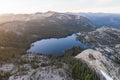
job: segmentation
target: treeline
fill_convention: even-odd
[[[69,64],[69,68],[68,73],[70,77],[71,77],[75,80],[100,80],[100,79],[97,75],[95,71],[91,70],[87,65],[88,64],[86,64],[81,61],[74,58],[69,58],[67,61],[68,66]]]
[[[75,80],[100,80],[100,79],[94,70],[90,69],[90,67],[88,67],[88,65],[82,61],[75,58],[74,57],[82,51],[84,50],[79,47],[75,46],[73,48],[66,50],[62,59],[62,61],[68,65],[69,67],[68,71],[67,72],[69,75],[71,77]]]
[[[78,46],[74,46],[70,49],[66,50],[62,56],[47,55],[49,56],[48,57],[51,61],[51,63],[49,64],[53,65],[53,64],[62,68],[63,65],[60,65],[57,63],[61,62],[62,63],[66,63],[68,66],[69,67],[66,71],[66,72],[70,78],[71,77],[73,80],[100,80],[100,78],[96,73],[94,70],[89,67],[88,66],[85,62],[82,61],[75,58],[75,56],[83,51],[83,49]]]

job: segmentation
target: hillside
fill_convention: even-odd
[[[104,27],[100,27],[102,28],[99,28],[94,31],[89,32],[87,33],[83,33],[79,38],[79,39],[84,41],[85,43],[92,44],[93,48],[97,49],[96,50],[100,51],[106,55],[108,57],[118,63],[119,63],[120,59],[120,54],[119,56],[120,52],[120,46],[119,48],[120,40],[120,30],[115,28]]]
[[[99,75],[100,76],[100,80],[119,80],[120,79],[119,72],[119,66],[117,65],[109,59],[106,57],[105,57],[103,53],[101,53],[98,51],[90,49],[88,49],[84,51],[76,56],[77,59],[80,59],[86,62],[89,66],[90,67],[96,71]]]
[[[10,62],[12,57],[12,61],[16,61],[14,59],[14,57],[19,57],[19,55],[26,53],[26,51],[30,46],[31,43],[37,40],[54,37],[57,38],[64,37],[77,32],[81,31],[85,31],[85,30],[89,31],[94,29],[94,28],[90,21],[86,18],[81,16],[78,20],[75,15],[70,15],[62,13],[50,12],[51,11],[44,13],[26,14],[11,14],[1,15],[0,34],[0,62],[3,63],[3,61],[6,62]],[[88,28],[89,26],[89,30]]]

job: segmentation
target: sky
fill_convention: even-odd
[[[64,12],[97,12],[112,13],[120,13],[120,0],[0,0],[0,12],[1,14],[6,13],[28,13],[43,12],[49,11]]]

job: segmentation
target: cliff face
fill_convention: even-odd
[[[101,80],[119,80],[120,78],[120,76],[118,72],[119,68],[119,66],[117,65],[109,59],[103,55],[103,54],[98,51],[90,49],[88,49],[84,51],[79,54],[74,58],[76,58],[80,59],[84,61],[88,64],[88,66],[95,70],[101,77]]]

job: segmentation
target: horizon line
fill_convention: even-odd
[[[42,13],[52,12],[61,13],[98,13],[111,14],[120,14],[120,13],[112,12],[93,12],[87,11],[89,12],[85,11],[55,11],[50,10],[46,11],[42,11],[30,12],[12,12],[4,13],[0,13],[0,15],[15,14],[29,14]]]

